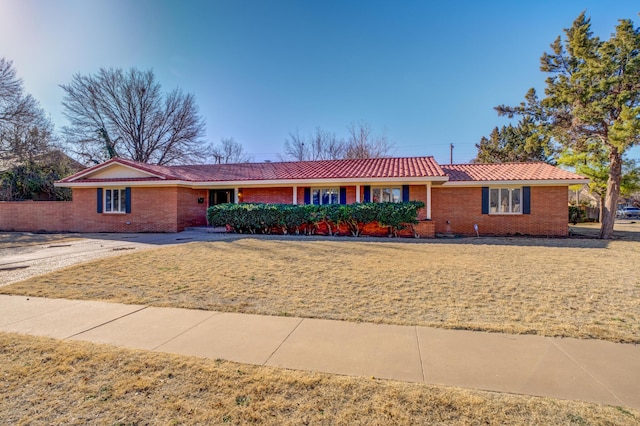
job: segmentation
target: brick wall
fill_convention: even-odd
[[[247,203],[268,203],[291,204],[293,203],[293,187],[277,187],[273,188],[242,188],[242,202]],[[302,192],[302,198],[298,197],[298,203],[301,204],[304,202],[304,192]],[[297,188],[300,190],[304,191],[304,188]]]
[[[198,205],[197,198],[206,196],[206,190],[195,190],[174,187],[164,188],[147,188],[131,187],[131,213],[97,213],[97,201],[96,188],[74,188],[72,202],[0,202],[0,230],[9,231],[54,232],[177,232],[183,230],[185,226],[200,225],[206,224],[206,202]],[[182,204],[178,215],[178,203]]]
[[[567,187],[539,187],[531,186],[531,214],[500,215],[496,214],[482,214],[481,187],[467,188],[432,188],[432,218],[436,225],[435,233],[446,233],[448,224],[452,233],[464,235],[475,235],[473,225],[478,224],[480,235],[507,235],[564,236],[568,235],[568,215],[567,211],[568,199]]]
[[[200,226],[207,226],[206,214],[208,199],[208,189],[200,189],[178,188],[177,198],[178,212],[178,229],[183,231],[185,227]],[[199,199],[203,199],[203,203],[198,203]]]
[[[0,202],[0,231],[48,232],[65,232],[70,231],[71,225],[73,218],[74,206],[74,202],[64,201],[57,202],[51,201],[44,201],[40,202],[28,201],[21,202]]]
[[[421,201],[425,204],[425,208],[419,209],[418,212],[418,219],[422,220],[426,219],[427,192],[426,185],[413,185],[409,187],[409,201]]]
[[[131,187],[131,214],[115,213],[97,213],[96,204],[96,188],[77,188],[73,190],[73,202],[80,205],[81,214],[77,214],[77,223],[73,231],[84,232],[178,232],[177,207],[177,196],[178,188],[174,187],[160,188],[144,187]]]

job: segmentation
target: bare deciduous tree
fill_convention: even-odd
[[[298,131],[290,133],[289,138],[285,140],[285,147],[284,158],[300,161],[307,160],[328,160],[344,158],[345,150],[345,143],[334,134],[323,130],[317,126],[315,133],[306,138],[301,137]]]
[[[328,160],[344,158],[345,152],[345,142],[341,139],[337,138],[335,134],[324,131],[318,127],[314,135],[309,138],[310,144],[310,148],[311,160]]]
[[[351,123],[348,127],[348,137],[345,154],[344,158],[354,159],[363,158],[379,158],[388,156],[392,154],[394,147],[389,141],[386,134],[376,135],[373,131],[370,124],[363,122],[358,123]]]
[[[284,148],[284,153],[281,157],[282,160],[287,160],[302,161],[310,159],[308,153],[309,148],[305,143],[305,138],[300,135],[298,130],[297,129],[295,133],[291,132],[288,137],[285,141]]]
[[[61,190],[54,187],[54,182],[80,169],[69,158],[56,148],[53,125],[35,99],[24,91],[22,81],[18,77],[11,61],[0,57],[0,168],[0,200],[5,201],[28,199],[70,199],[70,193],[68,189]]]
[[[24,92],[22,80],[18,78],[13,63],[4,58],[0,58],[0,158],[20,162],[29,160],[49,150],[54,141],[52,124],[34,98]]]
[[[100,69],[96,75],[74,75],[70,84],[61,86],[65,93],[64,103],[64,115],[70,120],[70,126],[64,128],[64,133],[68,141],[79,155],[92,162],[101,162],[116,152],[120,156],[139,161],[163,165],[188,162],[199,162],[206,158],[203,139],[205,126],[192,94],[185,94],[178,88],[164,95],[152,71],[140,71],[133,68],[125,72],[121,69]]]
[[[37,109],[34,116],[26,122],[22,121],[16,121],[7,126],[3,131],[0,153],[0,158],[9,159],[16,162],[33,161],[56,148],[56,140],[53,131],[53,126],[49,120],[41,109]]]
[[[375,158],[384,157],[392,154],[393,146],[388,140],[386,135],[376,135],[368,123],[361,122],[357,124],[352,123],[348,128],[348,139],[346,140],[337,137],[334,133],[330,133],[317,127],[315,133],[306,138],[301,137],[298,130],[289,134],[289,138],[285,139],[284,154],[280,157],[284,160],[322,160],[364,158]]]
[[[212,146],[211,151],[211,155],[213,158],[215,163],[221,164],[236,163],[245,163],[253,161],[253,156],[244,151],[243,146],[232,138],[222,138],[219,145]]]

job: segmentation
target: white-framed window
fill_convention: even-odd
[[[311,200],[312,204],[318,205],[333,204],[339,204],[339,188],[311,188]]]
[[[398,203],[402,202],[402,187],[371,187],[371,202],[389,202]]]
[[[522,188],[518,187],[502,187],[498,188],[489,188],[489,214],[522,214]]]
[[[111,188],[107,189],[104,189],[104,213],[126,213],[126,192],[125,188],[118,188],[116,189]]]

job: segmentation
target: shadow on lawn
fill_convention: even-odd
[[[174,234],[83,234],[78,236],[93,239],[141,243],[161,246],[194,242],[233,242],[245,239],[252,239],[270,241],[289,241],[298,243],[313,242],[334,242],[376,244],[461,244],[509,246],[563,247],[568,248],[590,248],[599,249],[606,248],[610,241],[600,240],[591,236],[574,236],[566,238],[526,237],[521,236],[505,237],[495,237],[489,236],[423,239],[406,238],[362,237],[341,236],[297,235],[236,234],[231,233],[219,234],[210,234],[203,232],[185,232]]]
[[[0,249],[7,249],[20,248],[26,246],[38,245],[68,242],[81,237],[74,234],[42,234],[23,232],[0,232]]]
[[[640,220],[617,219],[614,228],[614,236],[612,240],[633,241],[640,242]],[[569,226],[570,230],[571,238],[590,238],[597,239],[600,229],[600,225],[597,223],[585,223],[577,225]]]
[[[281,241],[309,242],[314,241],[334,241],[376,243],[431,244],[463,244],[486,245],[582,248],[593,248],[600,249],[608,247],[609,243],[616,240],[640,242],[640,221],[620,220],[616,222],[613,240],[601,240],[597,238],[599,231],[599,224],[581,224],[569,227],[570,237],[529,237],[521,236],[499,237],[488,236],[423,239],[402,238],[332,236],[326,236],[242,234],[236,234],[221,232],[187,231],[176,233],[102,233],[80,234],[58,234],[54,235],[42,234],[33,235],[42,241],[60,239],[60,237],[79,238],[149,244],[161,246],[193,242],[207,242],[224,241],[231,242],[248,238]],[[21,233],[3,233],[5,237],[12,235],[17,238]]]

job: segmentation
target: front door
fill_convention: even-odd
[[[213,189],[209,191],[209,206],[212,206],[225,203],[233,203],[235,199],[235,194],[233,189]]]

